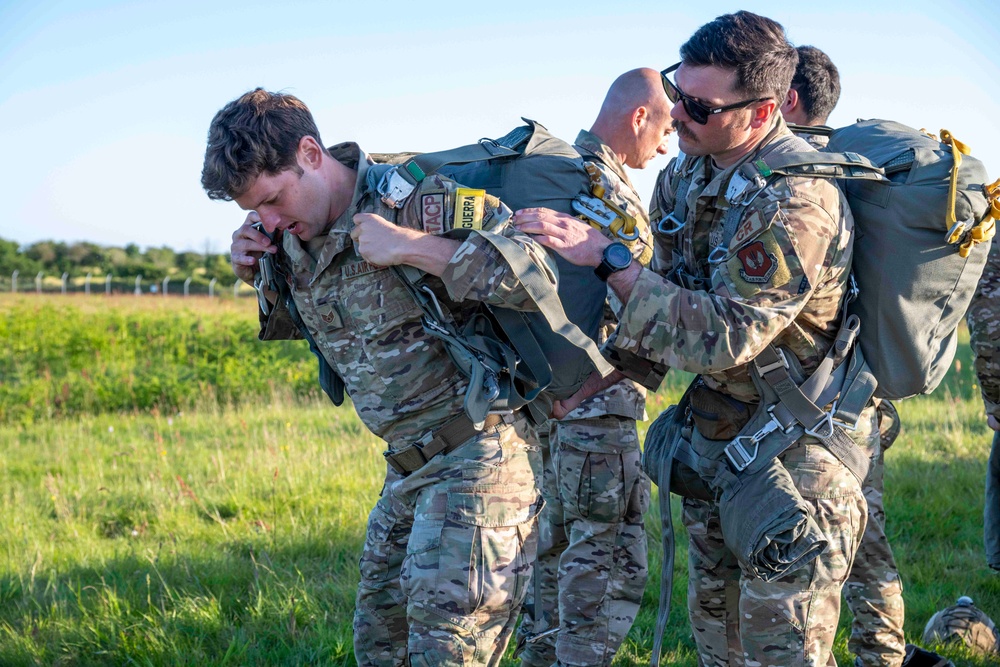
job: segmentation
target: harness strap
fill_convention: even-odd
[[[396,450],[387,450],[383,454],[389,466],[401,475],[406,476],[420,468],[436,455],[449,453],[465,442],[477,435],[481,431],[465,414],[446,423],[435,432],[428,432],[419,440]],[[510,423],[514,419],[509,415],[489,414],[484,423],[484,428],[491,428],[502,423]]]

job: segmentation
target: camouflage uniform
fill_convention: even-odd
[[[645,388],[626,379],[586,400],[563,420],[551,423],[548,438],[542,439],[545,462],[543,493],[546,503],[539,517],[539,548],[531,585],[518,633],[523,667],[548,667],[552,665],[609,665],[635,619],[647,578],[647,549],[643,518],[649,502],[650,482],[641,468],[641,451],[635,420],[645,418]],[[632,246],[636,258],[648,260],[651,255],[651,236],[647,214],[617,155],[592,133],[581,130],[575,145],[588,165],[593,195],[610,201],[636,219],[640,237]],[[612,296],[608,303],[599,342],[603,342],[617,324],[615,309],[621,305]],[[559,627],[559,631],[534,640],[532,636]]]
[[[748,364],[769,343],[788,349],[810,373],[830,347],[839,324],[838,312],[851,263],[853,222],[843,197],[833,182],[802,177],[776,179],[744,209],[724,257],[708,259],[724,242],[721,223],[729,205],[726,195],[736,164],[714,175],[710,157],[677,159],[660,175],[651,211],[655,241],[654,271],[642,270],[633,288],[618,327],[606,346],[621,368],[654,389],[668,366],[702,374],[704,385],[730,399],[753,405],[760,401]],[[823,665],[833,663],[831,650],[839,615],[840,595],[868,517],[859,480],[815,438],[805,436],[779,456],[830,546],[807,565],[768,583],[741,575],[736,556],[724,545],[717,503],[685,500],[683,518],[689,534],[689,613],[701,665]],[[674,191],[682,171],[691,178],[686,197],[685,226],[671,236],[658,231],[655,224],[674,210]],[[808,151],[807,143],[791,136],[781,119],[771,139],[747,158],[765,158],[772,151]],[[852,438],[869,456],[878,451],[874,408],[865,409]],[[662,277],[680,268],[695,289],[682,288]]]
[[[981,280],[967,314],[967,319],[971,337],[970,341],[975,354],[975,366],[987,415],[991,415],[1000,421],[1000,241],[994,238]],[[1000,432],[994,435],[988,466],[984,523],[987,561],[993,569],[1000,569]]]
[[[882,441],[879,453],[872,461],[869,473],[862,486],[868,507],[868,521],[844,590],[844,597],[853,618],[849,648],[855,654],[857,667],[899,667],[905,656],[905,640],[903,632],[904,610],[901,581],[891,548],[885,533],[885,518],[883,498],[884,452],[893,441]],[[802,131],[795,134],[818,150],[828,146],[829,136]]]
[[[540,453],[525,440],[536,437],[521,417],[509,415],[404,477],[389,466],[382,493],[368,520],[354,622],[356,659],[360,665],[497,665],[511,633],[525,593],[536,546],[535,517],[540,507],[536,478],[540,470]],[[333,223],[329,233],[306,243],[289,234],[282,235],[280,258],[295,304],[321,354],[342,378],[360,419],[394,451],[463,418],[466,379],[451,362],[442,342],[426,333],[421,324],[422,311],[393,271],[367,262],[356,252],[349,234],[355,212],[375,212],[400,225],[434,232],[451,228],[458,196],[456,183],[433,175],[422,181],[400,209],[390,209],[368,190],[368,159],[355,144],[341,144],[330,150],[335,159],[359,171],[351,206]],[[443,276],[426,280],[460,324],[481,301],[527,310],[536,308],[494,248],[474,233],[451,258]],[[528,238],[507,224],[510,212],[498,199],[478,193],[481,227],[513,238],[541,265],[551,260]],[[286,308],[278,306],[263,321],[262,339],[296,337]]]

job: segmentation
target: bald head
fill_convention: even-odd
[[[624,73],[615,80],[607,93],[599,114],[590,131],[601,138],[628,166],[639,169],[644,168],[653,157],[666,152],[666,136],[672,131],[670,113],[671,105],[666,96],[659,72],[648,68],[639,68]]]

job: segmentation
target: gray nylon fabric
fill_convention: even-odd
[[[923,133],[891,120],[866,120],[832,131],[827,153],[856,152],[885,168],[889,181],[848,180],[844,187],[857,228],[852,270],[861,288],[860,297],[849,306],[849,312],[859,316],[862,324],[859,341],[878,383],[877,397],[894,399],[929,393],[940,383],[951,364],[957,345],[957,326],[967,310],[986,261],[990,243],[977,244],[966,259],[959,256],[957,246],[945,243],[948,192],[953,160],[950,148]],[[989,206],[981,186],[989,182],[984,166],[977,158],[965,155],[958,172],[957,220],[968,222],[966,230],[985,216]],[[913,153],[912,165],[898,158]]]

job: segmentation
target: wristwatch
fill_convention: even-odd
[[[607,281],[608,277],[612,274],[625,269],[629,267],[633,259],[632,254],[628,247],[624,243],[618,242],[613,242],[604,249],[602,262],[594,270],[595,274],[603,281]]]

